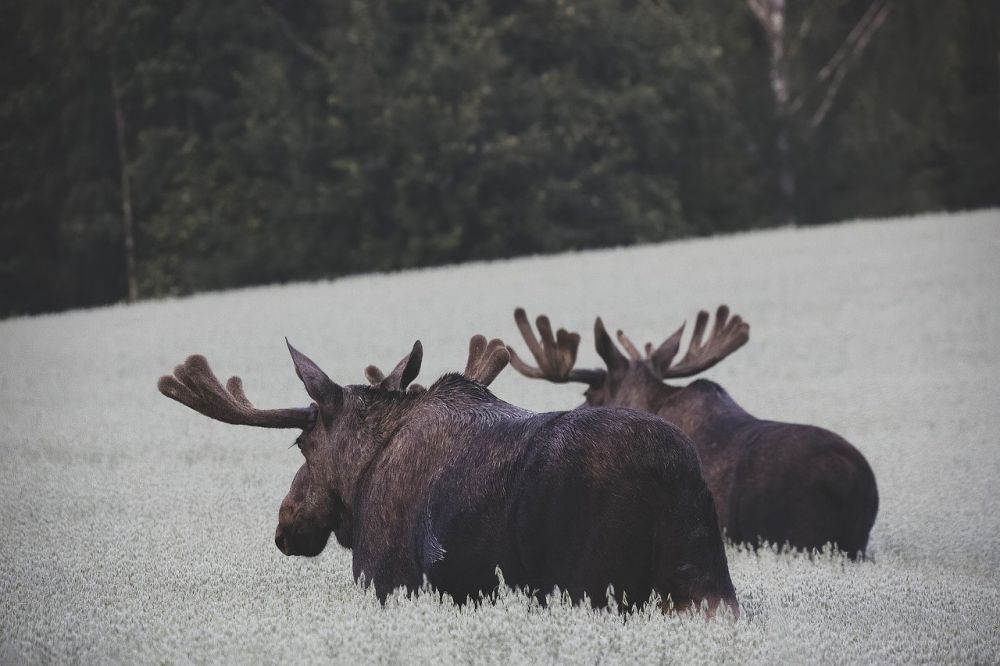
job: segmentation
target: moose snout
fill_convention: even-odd
[[[287,556],[290,554],[288,548],[288,542],[281,526],[279,525],[276,530],[275,537],[275,544],[280,551]]]

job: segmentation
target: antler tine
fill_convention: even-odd
[[[472,379],[475,374],[487,344],[485,336],[477,334],[470,337],[469,348],[466,367],[463,373],[467,378]]]
[[[632,360],[637,361],[644,360],[638,349],[620,328],[617,332],[617,337],[620,343],[629,355]],[[647,345],[648,348],[651,345]]]
[[[694,351],[700,350],[703,346],[702,339],[708,323],[710,319],[710,315],[707,311],[701,310],[697,315],[694,329],[690,340],[687,354],[685,355],[685,359]]]
[[[526,363],[520,358],[512,347],[508,346],[508,351],[510,364],[521,374],[530,378],[537,379],[547,379],[545,373],[539,368],[531,366]],[[559,381],[554,379],[550,381]]]
[[[255,408],[246,396],[240,378],[235,376],[229,379],[224,389],[203,355],[192,355],[174,369],[174,376],[167,375],[160,378],[157,385],[162,394],[198,412],[217,420],[232,424],[277,428],[309,428],[316,417],[312,408],[295,408],[264,410]]]
[[[536,337],[523,308],[516,308],[514,315],[515,321],[525,342],[538,364],[536,368],[523,361],[512,347],[507,347],[511,365],[521,374],[531,378],[542,379],[557,383],[565,383],[570,381],[592,384],[601,380],[605,374],[603,370],[574,369],[580,341],[579,334],[560,328],[553,336],[551,323],[546,315],[540,315],[535,321],[542,340],[541,344]]]
[[[745,344],[749,339],[749,326],[738,315],[729,320],[729,307],[722,305],[717,309],[715,324],[707,340],[701,342],[710,317],[707,311],[699,312],[687,352],[682,360],[674,366],[661,365],[661,374],[664,379],[668,378],[692,376],[712,367]]]
[[[364,373],[366,379],[370,385],[377,386],[386,379],[385,374],[376,366],[372,364],[366,367]]]
[[[253,406],[245,394],[242,383],[242,379],[237,376],[231,376],[227,382],[226,386],[227,390],[236,402],[246,409],[253,409]]]
[[[530,351],[538,363],[541,368],[545,362],[546,356],[546,352],[541,346],[535,336],[527,317],[525,310],[519,307],[515,310],[514,315],[515,321],[522,336]],[[538,377],[543,376],[539,373]]]
[[[492,382],[507,365],[510,359],[510,355],[506,346],[500,339],[492,339],[487,343],[485,336],[478,334],[470,338],[469,353],[466,367],[463,374],[466,378],[488,387]]]

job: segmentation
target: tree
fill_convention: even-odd
[[[792,135],[796,124],[808,133],[815,131],[827,118],[835,98],[849,72],[857,63],[874,35],[885,22],[892,10],[892,0],[873,0],[859,20],[854,25],[823,67],[811,77],[801,77],[793,81],[791,69],[812,29],[815,18],[810,12],[802,15],[796,28],[789,26],[789,17],[785,0],[747,0],[748,5],[764,32],[770,53],[769,78],[773,98],[776,127],[775,142],[779,190],[782,196],[789,222],[795,224],[796,175],[792,155]],[[807,112],[809,98],[819,98],[812,113]]]
[[[733,11],[729,0],[466,0],[347,0],[298,3],[287,0],[130,0],[35,1],[0,6],[0,315],[248,285],[513,255],[628,244],[796,221],[803,223],[1000,202],[1000,81],[996,3],[871,0],[799,3],[747,0],[752,11]]]

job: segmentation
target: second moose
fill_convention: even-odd
[[[511,364],[522,374],[555,382],[580,382],[588,385],[585,395],[587,406],[621,406],[652,413],[678,426],[695,442],[705,478],[715,498],[720,524],[733,541],[756,543],[762,541],[812,550],[831,542],[854,558],[864,554],[879,504],[874,474],[864,456],[842,437],[818,427],[759,419],[745,412],[719,384],[701,378],[684,387],[664,384],[664,380],[693,376],[711,367],[747,342],[750,328],[739,316],[730,318],[727,306],[719,306],[711,335],[703,342],[710,314],[700,311],[685,358],[676,363],[684,325],[656,348],[647,343],[644,355],[620,329],[616,335],[629,356],[619,351],[598,316],[594,327],[596,350],[607,366],[603,369],[574,369],[580,336],[561,329],[554,335],[546,316],[536,319],[541,341],[535,337],[523,308],[515,311],[515,321],[539,367],[529,366],[510,348]]]

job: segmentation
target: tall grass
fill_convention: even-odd
[[[1000,516],[996,486],[1000,473],[1000,307],[1000,213],[988,211],[766,232],[637,248],[538,258],[250,290],[0,322],[0,661],[276,661],[611,662],[997,662],[1000,658]],[[510,313],[517,304],[585,334],[580,366],[598,364],[590,333],[594,314],[638,340],[658,342],[697,311],[724,302],[749,320],[750,345],[708,373],[755,415],[823,425],[844,435],[865,453],[877,474],[882,504],[870,544],[874,561],[853,563],[827,553],[816,557],[729,549],[731,569],[744,612],[737,623],[645,612],[626,618],[555,603],[542,610],[521,595],[505,592],[494,605],[458,608],[431,595],[393,599],[385,609],[351,581],[350,554],[332,543],[319,559],[284,558],[272,544],[278,505],[300,461],[290,433],[231,427],[210,421],[159,396],[154,380],[191,352],[205,353],[219,373],[241,374],[250,398],[262,406],[300,405],[307,400],[283,348],[284,334],[342,383],[360,382],[366,363],[390,366],[420,337],[425,347],[424,381],[463,365],[468,336],[478,331],[520,344]],[[492,387],[500,397],[537,410],[572,408],[582,388],[529,381],[508,369]]]

